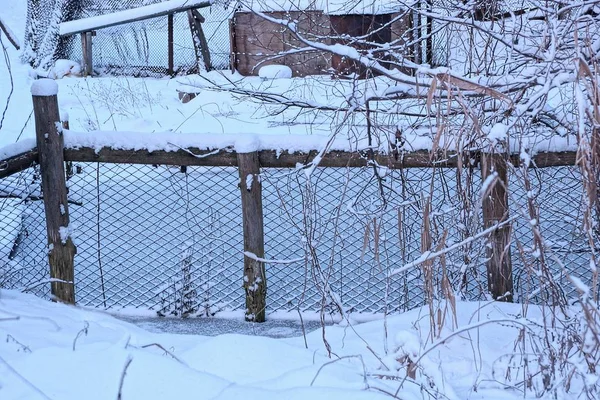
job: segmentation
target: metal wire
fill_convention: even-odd
[[[268,311],[337,311],[340,305],[345,312],[399,312],[423,305],[426,298],[422,265],[389,277],[390,272],[418,258],[422,253],[424,215],[429,203],[431,251],[448,248],[481,231],[481,178],[478,170],[436,169],[374,170],[370,168],[318,168],[308,177],[304,170],[265,168],[262,172],[266,267],[268,282]],[[68,180],[71,218],[77,250],[75,261],[76,296],[79,304],[103,308],[134,307],[154,310],[163,315],[212,315],[222,310],[244,309],[241,207],[237,168],[74,163],[75,174]],[[510,214],[518,216],[513,226],[512,258],[517,300],[534,300],[541,283],[536,277],[536,260],[531,251],[532,229],[525,202],[533,192],[540,216],[539,225],[547,246],[546,259],[568,299],[575,295],[566,279],[567,272],[589,283],[590,249],[581,230],[583,210],[581,181],[577,167],[556,167],[529,171],[533,190],[525,193],[517,170],[510,178]],[[35,168],[0,181],[0,287],[25,289],[42,296],[48,296],[48,273],[44,209]],[[439,257],[432,264],[435,301],[448,297],[443,284],[446,280],[457,299],[487,299],[485,237],[448,252],[443,263]]]

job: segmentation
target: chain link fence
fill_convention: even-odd
[[[145,76],[157,74],[197,72],[196,58],[187,13],[173,14],[173,71],[169,71],[169,29],[167,16],[97,30],[93,40],[93,53],[94,69],[101,73]],[[62,22],[96,16],[162,2],[162,0],[75,0],[71,1],[57,0],[28,0],[28,22],[23,59],[37,67],[49,68],[56,59],[64,58],[82,62],[82,49],[78,34],[63,38],[58,37],[58,24]],[[209,7],[198,10],[206,20],[202,25],[208,43],[212,65],[215,69],[228,69],[230,65],[230,45],[229,20],[233,13],[233,8],[219,2]]]
[[[164,74],[168,72],[168,28],[168,16],[97,30],[93,38],[94,68],[105,73],[142,76],[154,73]],[[198,10],[206,20],[202,25],[209,47],[213,67],[217,69],[228,69],[230,64],[229,20],[234,11],[221,4],[216,4],[210,7]],[[197,71],[197,67],[193,41],[186,13],[176,13],[173,18],[173,52],[174,73],[184,73]],[[136,0],[114,1],[104,1],[94,0],[84,9],[82,17],[84,18],[137,7],[161,1]],[[81,47],[77,40],[73,40],[68,53],[70,59],[82,60]]]
[[[268,292],[267,311],[300,311],[335,310],[335,304],[342,304],[346,311],[375,313],[403,311],[422,305],[426,299],[423,267],[412,267],[390,277],[390,272],[419,258],[422,251],[424,213],[429,210],[431,250],[450,248],[481,231],[481,178],[478,170],[430,168],[379,171],[376,176],[371,168],[317,168],[309,178],[299,169],[262,169],[265,248]],[[76,295],[79,304],[101,308],[132,307],[154,310],[163,315],[213,315],[219,311],[244,309],[242,220],[237,168],[216,167],[187,167],[86,163],[75,163],[68,184],[71,216],[77,253],[75,260]],[[539,206],[541,230],[547,245],[547,260],[568,298],[575,296],[565,277],[570,273],[586,282],[589,275],[590,250],[582,231],[582,182],[576,167],[555,167],[530,171],[534,191],[524,192],[516,171],[510,178],[511,215],[518,216],[513,226],[512,260],[517,300],[526,300],[541,287],[535,275],[537,259],[531,251],[532,233],[525,200],[532,195]],[[45,219],[36,168],[0,181],[0,287],[24,289],[42,296],[49,296]],[[437,258],[433,266],[434,299],[444,298],[444,281],[459,298],[479,301],[488,298],[485,265],[486,238],[482,237],[448,252],[442,263]]]

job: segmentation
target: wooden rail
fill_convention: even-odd
[[[238,166],[237,154],[231,150],[221,150],[190,148],[183,150],[169,151],[125,150],[105,147],[98,151],[92,148],[65,149],[64,154],[65,161],[140,164],[174,165],[191,166]],[[366,152],[331,151],[325,154],[319,163],[318,167],[363,167],[368,165],[372,160],[391,169],[440,167],[447,168],[456,168],[458,164],[457,155],[450,152],[433,154],[428,151],[424,150],[405,153],[401,156],[377,153],[371,155]],[[261,168],[294,168],[301,164],[310,164],[319,152],[315,150],[308,152],[294,152],[270,150],[263,150],[258,152],[259,163]],[[539,153],[531,157],[532,161],[532,168],[539,168],[563,166],[573,166],[576,162],[576,152],[566,152]],[[520,162],[519,155],[512,155],[509,160],[513,165],[518,166]],[[474,152],[468,156],[479,164],[480,153]]]
[[[174,0],[167,2],[149,5],[116,12],[87,18],[79,20],[64,22],[59,25],[59,36],[66,36],[81,33],[90,32],[96,30],[149,19],[187,11],[191,9],[210,7],[214,1],[208,0],[188,0],[182,1]]]
[[[212,150],[193,148],[186,149],[200,158],[193,156],[185,150],[180,150],[171,152],[165,151],[128,150],[104,148],[97,152],[93,148],[66,149],[64,151],[64,161],[169,165],[202,166],[237,166],[237,157],[235,152],[223,150],[216,153]],[[413,168],[427,168],[436,167],[455,168],[457,164],[456,155],[448,153],[444,158],[441,154],[432,158],[442,161],[431,161],[432,157],[428,151],[417,151],[404,154],[402,159],[398,159],[392,155],[382,154],[375,154],[374,159],[380,164],[392,169]],[[299,164],[306,164],[312,161],[317,154],[317,150],[306,153],[290,153],[286,151],[264,150],[259,152],[260,168],[294,168]],[[362,167],[367,165],[368,157],[355,152],[331,151],[325,155],[318,167]],[[29,151],[0,161],[0,179],[21,171],[38,163],[38,152],[36,148]],[[532,168],[540,168],[564,166],[575,166],[577,153],[569,150],[564,152],[538,153],[532,157]],[[513,165],[518,166],[520,162],[519,155],[514,155],[509,160]],[[480,160],[480,155],[475,153],[471,155],[475,160]]]
[[[10,157],[0,161],[0,179],[17,173],[37,164],[39,161],[37,148],[29,151]]]

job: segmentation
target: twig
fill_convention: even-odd
[[[427,261],[438,257],[472,242],[493,232],[499,228],[512,222],[517,219],[517,216],[513,216],[508,219],[507,220],[494,225],[484,230],[479,233],[451,246],[447,247],[442,250],[435,252],[426,251],[417,259],[398,268],[393,270],[388,274],[388,278],[392,276],[396,275],[421,264]]]
[[[189,365],[174,355],[173,353],[166,349],[161,345],[157,343],[152,343],[150,344],[149,344],[141,346],[141,348],[147,348],[153,346],[157,347],[164,351],[167,354],[180,363],[186,366],[188,366]]]
[[[49,278],[51,279],[47,279],[32,283],[32,284],[27,287],[19,289],[23,293],[29,292],[28,291],[47,283],[60,283],[73,284],[73,282],[72,281],[68,281],[56,278]]]
[[[224,150],[226,151],[230,151],[234,148],[232,146],[228,146],[224,148],[222,148],[216,149],[205,154],[196,154],[191,151],[188,149],[172,143],[171,142],[167,142],[167,144],[177,148],[191,155],[196,158],[200,159],[208,157],[212,155],[220,154],[219,153]]]
[[[309,386],[313,386],[314,383],[322,370],[327,366],[336,363],[345,359],[355,358],[359,359],[362,365],[363,369],[363,381],[365,385],[365,390],[369,387],[367,379],[366,365],[365,364],[362,355],[358,354],[359,355],[348,355],[340,357],[337,359],[322,364],[316,373]]]
[[[128,356],[122,372],[120,379],[119,388],[117,398],[117,400],[122,400],[122,390],[126,373],[127,370],[133,359],[130,354]]]
[[[86,336],[87,336],[88,332],[89,325],[88,321],[84,321],[84,328],[81,329],[77,334],[73,342],[72,350],[75,351],[76,345],[76,343],[78,339],[82,334]]]
[[[291,264],[303,261],[305,260],[305,257],[287,260],[267,259],[256,256],[254,253],[248,251],[244,251],[243,254],[250,259],[264,263],[271,264]]]
[[[0,356],[0,362],[6,366],[8,370],[14,374],[19,378],[28,386],[44,398],[48,400],[52,400],[52,398],[47,395],[29,381],[29,380],[19,373],[7,362]]]

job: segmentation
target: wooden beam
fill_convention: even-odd
[[[531,157],[532,161],[530,168],[541,168],[563,166],[576,166],[577,152],[573,151],[564,151],[562,152],[541,152],[536,154]],[[515,166],[519,166],[521,161],[519,154],[512,154],[510,160],[510,162]]]
[[[18,39],[14,36],[14,33],[10,30],[8,26],[5,26],[5,23],[0,18],[0,30],[6,35],[9,42],[13,45],[16,50],[20,50],[20,47]]]
[[[116,26],[125,24],[187,11],[191,9],[210,7],[214,1],[208,0],[172,0],[161,3],[158,3],[102,15],[72,21],[64,22],[59,25],[59,35],[64,36]]]
[[[92,148],[80,148],[78,149],[65,149],[64,154],[65,160],[79,162],[97,162],[114,163],[143,164],[199,166],[237,166],[237,159],[235,153],[224,150],[215,153],[213,150],[203,150],[195,148],[188,148],[190,152],[199,156],[196,157],[187,152],[182,150],[171,152],[164,151],[126,150],[103,148],[97,152]]]
[[[171,165],[202,166],[237,166],[236,153],[228,149],[218,151],[213,149],[201,149],[192,147],[185,150],[169,151],[128,150],[104,148],[98,151],[92,148],[65,149],[64,156],[67,161]],[[393,155],[378,153],[374,154],[374,160],[381,165],[392,169],[413,168],[429,168],[434,167],[453,168],[457,167],[457,157],[455,152],[437,153],[432,156],[430,152],[424,150],[406,153],[397,157]],[[266,168],[293,168],[300,164],[306,164],[312,161],[319,152],[315,150],[308,152],[293,152],[269,150],[261,150],[259,154],[260,166]],[[357,152],[331,151],[322,158],[319,167],[363,167],[368,165],[369,159]],[[532,157],[532,168],[539,168],[563,166],[575,166],[577,152],[555,152],[553,153],[538,153]],[[509,161],[516,166],[520,163],[519,155],[512,155]],[[474,152],[471,157],[476,163],[479,158],[479,154]]]
[[[258,259],[264,259],[264,227],[262,201],[262,186],[260,178],[260,169],[258,152],[237,154],[240,181],[239,185],[241,193],[244,245],[244,264],[243,285],[246,296],[246,306],[245,317],[247,321],[256,322],[265,322],[267,281],[264,263]],[[254,255],[249,257],[248,253]]]
[[[0,161],[0,178],[6,177],[24,170],[38,163],[38,152],[36,148],[31,150]]]
[[[190,28],[197,62],[198,72],[199,73],[212,70],[211,62],[208,44],[205,35],[203,31],[202,24],[205,20],[203,16],[196,10],[188,10],[187,14]]]
[[[37,148],[39,152],[40,171],[47,230],[47,237],[51,283],[51,292],[55,299],[70,304],[75,304],[74,277],[74,257],[76,249],[70,235],[70,225],[63,153],[64,147],[64,140],[60,123],[57,95],[57,84],[49,79],[42,79],[33,83],[32,88],[36,133]]]
[[[103,148],[97,151],[93,148],[82,148],[74,149],[68,148],[63,152],[66,161],[144,164],[153,164],[199,166],[237,166],[236,153],[230,150],[221,150],[190,148],[185,150],[169,151],[124,150],[120,149]],[[437,166],[444,167],[456,167],[456,158],[450,153],[442,161],[432,162],[430,158],[430,153],[426,151],[418,151],[405,154],[402,159],[396,159],[393,155],[381,154],[376,154],[375,159],[379,164],[394,169]],[[306,164],[312,161],[319,152],[315,150],[305,153],[269,150],[261,150],[259,154],[260,166],[268,168],[294,168],[299,164]],[[362,167],[368,165],[368,159],[356,152],[332,151],[325,155],[319,164],[320,167]]]

